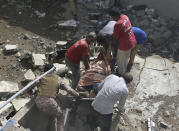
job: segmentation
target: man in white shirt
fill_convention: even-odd
[[[124,104],[125,106],[126,99],[128,95],[128,89],[124,80],[122,77],[119,77],[115,75],[111,74],[112,75],[107,76],[104,80],[99,86],[98,89],[99,91],[95,99],[92,103],[92,106],[94,110],[98,113],[99,125],[101,127],[101,131],[109,131],[112,119],[113,108],[115,103],[118,101],[119,101],[119,105],[118,108],[119,112],[122,112],[123,110]],[[104,122],[101,122],[102,121]]]

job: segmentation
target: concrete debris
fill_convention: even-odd
[[[160,126],[165,129],[167,129],[169,127],[167,123],[163,122],[160,122]]]
[[[19,90],[18,85],[18,83],[7,81],[0,81],[0,93],[1,95],[5,95],[17,92]]]
[[[30,35],[26,34],[24,34],[24,39],[26,40],[30,40],[31,39]]]
[[[39,18],[43,18],[47,15],[46,14],[45,12],[42,13],[37,10],[36,9],[35,13]]]
[[[18,52],[14,55],[18,58],[22,57],[21,56],[21,53],[19,52]]]
[[[56,68],[56,72],[57,71],[61,69],[66,67],[66,65],[65,64],[61,64],[55,63],[53,64]]]
[[[136,113],[142,114],[142,109],[138,108],[135,109]]]
[[[8,103],[5,107],[0,110],[0,120],[2,120],[8,116],[13,110],[13,105],[10,103]],[[6,101],[0,101],[0,105],[4,103]]]
[[[60,48],[67,44],[67,41],[57,41],[56,44],[57,47]]]
[[[7,53],[14,53],[18,52],[18,46],[16,45],[8,45],[10,44],[6,45],[4,51]]]
[[[26,81],[31,81],[35,79],[35,75],[30,68],[24,75]]]
[[[62,28],[71,29],[76,29],[77,28],[77,24],[78,22],[72,19],[73,20],[68,20],[64,22],[58,22],[58,27]]]
[[[30,101],[30,98],[19,98],[17,99],[12,100],[12,104],[14,107],[16,111],[19,111],[22,107],[26,106],[24,105]]]
[[[34,63],[34,66],[43,66],[44,65],[44,61],[46,58],[44,54],[34,54],[33,52],[32,57],[32,59]]]

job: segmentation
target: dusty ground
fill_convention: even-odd
[[[88,3],[88,7],[84,2],[79,1],[78,10],[78,20],[80,23],[77,31],[57,29],[58,28],[48,28],[56,23],[61,20],[65,20],[72,19],[71,11],[69,7],[69,3],[63,0],[59,2],[49,3],[51,2],[35,1],[23,1],[0,0],[0,41],[0,80],[5,80],[17,82],[19,83],[20,87],[22,87],[21,82],[22,81],[24,72],[32,66],[31,64],[22,64],[17,54],[11,55],[6,55],[3,53],[3,49],[6,44],[17,44],[20,50],[19,51],[22,55],[27,51],[38,53],[44,53],[48,52],[49,47],[55,44],[56,41],[63,40],[67,40],[68,38],[72,38],[79,39],[88,32],[95,29],[94,23],[90,22],[87,14],[91,12],[91,13],[102,12],[101,19],[105,18],[105,11],[98,8],[96,8],[94,1],[90,2],[86,1]],[[144,100],[140,98],[138,102],[135,98],[137,98],[136,91],[141,81],[136,80],[136,82],[130,84],[130,93],[129,100],[127,103],[127,110],[128,116],[124,116],[125,125],[123,122],[122,124],[126,130],[134,130],[143,131],[147,130],[146,118],[150,116],[157,121],[160,119],[165,120],[168,124],[173,126],[165,130],[178,130],[179,130],[178,115],[178,111],[179,107],[178,102],[179,98],[178,95],[171,96],[167,96],[166,94],[148,97]],[[162,54],[163,49],[168,49],[166,54],[162,55],[168,57],[177,62],[179,59],[173,58],[178,54],[173,54],[172,50],[171,50],[166,47],[159,48],[160,51],[150,51],[152,47],[152,49],[157,48],[152,45],[148,44],[139,53],[144,57],[153,54]],[[40,18],[34,13],[36,10],[47,13],[44,18]],[[145,101],[149,107],[147,111],[145,108],[139,109],[139,113],[136,113],[136,108],[140,105],[145,104],[141,107],[146,107]],[[139,68],[138,63],[133,67],[139,70],[138,74],[144,68]],[[29,35],[31,39],[24,39],[25,34]],[[153,115],[147,115],[152,114],[150,110],[156,109]],[[32,70],[40,74],[40,72],[35,69]],[[164,118],[166,111],[169,112]],[[136,75],[137,80],[140,75]],[[161,130],[164,130],[162,127]]]

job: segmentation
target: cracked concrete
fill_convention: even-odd
[[[155,56],[151,56],[144,59],[140,57],[136,57],[134,66],[133,67],[131,71],[131,73],[134,77],[134,87],[132,95],[129,95],[129,98],[127,99],[125,116],[121,116],[129,118],[124,122],[126,123],[130,123],[130,125],[128,124],[124,124],[125,128],[130,130],[132,129],[138,131],[143,131],[147,130],[146,126],[145,121],[150,117],[156,120],[156,122],[161,122],[161,120],[168,123],[168,129],[166,130],[177,130],[179,129],[178,122],[174,121],[177,119],[178,110],[178,104],[176,104],[176,101],[179,97],[178,98],[179,82],[179,63],[174,63],[166,59],[156,55]],[[170,107],[169,106],[173,104],[175,104],[174,108],[177,113],[173,114],[173,118],[171,118],[171,114],[169,113],[169,114],[168,118],[164,117],[165,116],[161,113],[163,109],[164,109],[169,112],[172,112]],[[135,109],[140,109],[141,111],[141,115],[140,113],[136,113]]]

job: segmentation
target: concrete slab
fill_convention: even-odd
[[[139,82],[140,78],[140,74],[142,70],[142,68],[143,68],[145,63],[145,59],[142,58],[138,56],[136,56],[135,59],[134,64],[130,72],[133,77],[133,81],[134,85],[137,85]]]
[[[4,51],[7,53],[16,53],[18,50],[18,46],[16,45],[6,45]]]
[[[125,130],[129,127],[131,127],[135,128],[136,126],[141,128],[140,130],[145,130],[141,121],[146,121],[148,117],[153,118],[155,115],[155,118],[160,117],[165,117],[159,112],[163,112],[163,108],[164,109],[169,106],[165,104],[171,104],[171,105],[175,103],[178,94],[179,86],[179,63],[175,63],[168,60],[159,56],[150,56],[152,57],[147,57],[145,62],[144,63],[143,68],[137,68],[136,64],[136,60],[135,58],[135,63],[131,71],[132,75],[138,78],[134,78],[134,83],[139,83],[135,85],[133,92],[134,91],[133,95],[129,95],[129,96],[126,102],[125,107],[126,109],[125,122],[131,126],[125,125]],[[137,113],[135,109],[138,108],[142,111],[141,113]],[[175,105],[173,109],[176,109]],[[145,59],[141,60],[142,61]],[[171,122],[171,117],[170,120]],[[138,128],[136,129],[139,130]]]
[[[59,28],[72,29],[76,29],[77,27],[77,21],[76,21],[72,19],[73,20],[69,20],[62,22],[58,22],[58,26]]]
[[[23,107],[24,107],[26,103],[27,103],[32,99],[28,98],[20,98],[12,100],[12,104],[14,107],[16,111],[18,111]]]
[[[68,43],[66,42],[68,41],[57,41],[56,44],[57,47],[60,48]]]
[[[44,54],[34,54],[34,52],[32,55],[32,59],[34,63],[35,66],[43,66],[44,65],[44,61],[46,58]]]
[[[166,64],[165,63],[165,59],[157,55],[152,56],[148,57],[147,56],[146,61],[145,68],[160,70],[167,70]]]
[[[27,81],[31,81],[35,79],[35,75],[30,68],[24,75],[25,80]]]
[[[17,92],[19,90],[18,85],[18,83],[7,81],[0,81],[0,94],[2,95],[6,95]]]
[[[66,67],[66,65],[65,64],[61,64],[55,63],[53,64],[56,68],[56,72],[57,71],[61,69]]]

